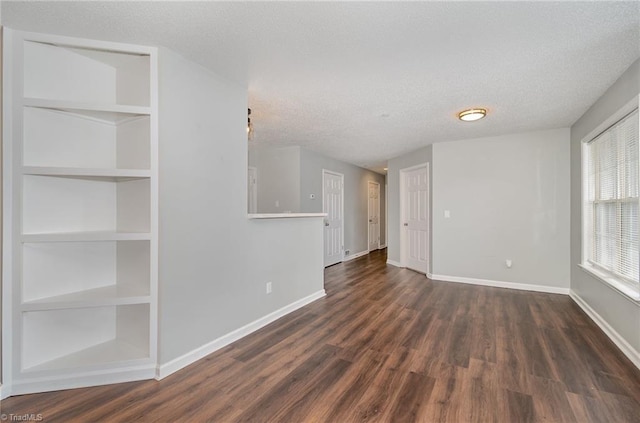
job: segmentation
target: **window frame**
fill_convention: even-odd
[[[589,244],[594,240],[590,236],[592,231],[593,219],[587,220],[588,215],[587,208],[593,204],[588,198],[588,189],[589,177],[587,167],[587,151],[589,143],[623,119],[638,110],[640,105],[640,96],[636,96],[630,101],[585,136],[580,142],[581,154],[580,158],[581,170],[580,178],[581,188],[580,206],[581,210],[581,256],[579,266],[600,281],[636,302],[640,302],[640,283],[613,272],[590,259],[589,254]],[[637,120],[640,127],[640,113]]]

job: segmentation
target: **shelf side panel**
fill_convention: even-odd
[[[113,285],[116,280],[116,242],[77,242],[73,243],[25,243],[23,247],[23,302],[30,301]]]
[[[146,179],[121,182],[117,184],[117,231],[122,232],[149,232],[150,226],[150,181]]]
[[[126,305],[118,306],[118,310],[116,324],[117,339],[130,345],[143,352],[146,357],[149,357],[150,345],[150,335],[149,328],[150,311],[148,303],[140,305]]]
[[[150,290],[150,241],[119,241],[117,244],[117,262],[116,275],[118,284],[123,285],[140,288],[137,292],[142,292],[149,296]]]
[[[117,127],[116,162],[118,168],[127,169],[150,169],[150,117],[143,117],[119,124]]]
[[[148,107],[150,99],[150,82],[149,78],[150,70],[150,58],[146,55],[141,56],[130,56],[127,60],[122,62],[117,65],[116,82],[116,100],[118,104],[143,105]]]

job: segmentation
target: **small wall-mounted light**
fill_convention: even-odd
[[[248,108],[247,131],[247,134],[249,139],[251,139],[253,132],[253,127],[251,121],[250,114],[251,116],[251,110],[252,109]]]
[[[483,108],[472,108],[474,109],[469,109],[462,111],[458,113],[458,118],[463,121],[469,122],[476,121],[485,117],[487,113],[487,110]]]

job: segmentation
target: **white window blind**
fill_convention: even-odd
[[[639,118],[637,109],[586,144],[585,167],[585,208],[584,212],[585,226],[585,253],[588,264],[610,273],[618,280],[637,291],[638,287],[640,257],[638,215],[639,203]]]

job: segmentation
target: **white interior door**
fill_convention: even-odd
[[[257,213],[257,168],[253,167],[249,167],[248,170],[248,213]]]
[[[404,265],[409,268],[426,274],[428,269],[428,228],[429,196],[428,175],[427,166],[420,166],[422,167],[408,169],[402,171],[402,185],[403,218],[401,232],[403,235],[403,240],[402,244],[403,250],[402,254]]]
[[[341,262],[343,259],[343,225],[344,221],[343,213],[344,191],[344,179],[343,175],[329,171],[323,170],[323,212],[328,214],[325,219],[324,236],[324,261],[325,267]]]
[[[371,251],[379,249],[380,245],[379,243],[380,239],[380,186],[377,182],[369,181],[368,184],[368,246],[369,244],[368,250]]]

